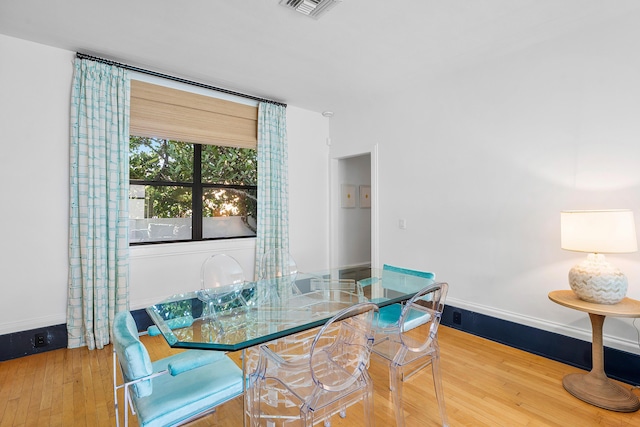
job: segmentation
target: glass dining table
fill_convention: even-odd
[[[371,301],[382,307],[408,300],[419,290],[433,283],[433,280],[406,274],[368,268],[343,268],[313,273],[298,273],[295,278],[291,277],[244,283],[231,289],[227,288],[220,290],[202,289],[172,296],[146,309],[150,317],[170,346],[176,348],[199,349],[232,352],[242,350],[302,332],[322,325],[340,310],[363,301]]]
[[[351,267],[312,273],[299,273],[294,277],[283,277],[277,279],[243,283],[230,289],[200,289],[170,297],[146,309],[155,325],[171,347],[231,352],[242,351],[242,367],[245,377],[256,367],[259,346],[266,343],[276,346],[278,352],[292,343],[306,342],[316,334],[312,329],[323,325],[339,311],[360,302],[371,301],[382,307],[406,301],[420,290],[434,283],[431,279],[403,273],[401,269],[396,271],[358,267]],[[249,425],[249,407],[246,394],[243,389],[244,399],[243,425]]]

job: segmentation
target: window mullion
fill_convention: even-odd
[[[202,145],[198,144],[194,144],[194,151],[193,185],[192,202],[192,240],[203,240],[203,201],[202,170],[202,166],[201,162],[202,156]]]

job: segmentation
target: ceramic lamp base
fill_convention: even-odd
[[[587,255],[587,259],[572,268],[569,273],[569,283],[571,288],[579,298],[585,301],[602,304],[615,304],[622,300],[626,295],[628,284],[626,276],[617,268],[608,262],[602,254],[592,254]]]

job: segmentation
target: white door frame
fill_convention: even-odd
[[[379,187],[378,166],[379,161],[378,156],[378,144],[374,144],[369,151],[364,151],[345,154],[341,153],[341,157],[330,158],[329,185],[329,207],[330,211],[329,232],[330,237],[329,244],[329,259],[331,268],[340,267],[338,257],[338,245],[340,241],[339,231],[337,226],[341,211],[340,205],[341,185],[339,178],[339,161],[347,158],[370,154],[371,165],[371,263],[372,267],[376,268],[380,267],[379,260],[379,204],[378,191]]]

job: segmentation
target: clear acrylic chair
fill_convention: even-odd
[[[209,315],[215,316],[217,311],[234,307],[235,306],[246,306],[247,302],[243,295],[243,290],[245,282],[245,277],[242,267],[236,259],[226,254],[215,254],[208,257],[203,263],[201,267],[201,288],[197,296],[208,305]]]
[[[320,291],[324,293],[329,300],[330,296],[330,292],[347,292],[357,296],[362,303],[364,300],[364,293],[361,284],[353,279],[337,279],[319,277],[310,279],[310,291]]]
[[[124,425],[128,426],[129,412],[137,416],[138,425],[149,427],[156,426],[179,425],[213,412],[217,406],[242,394],[243,390],[243,372],[225,353],[202,350],[189,350],[152,362],[146,349],[140,340],[135,321],[128,311],[123,311],[116,314],[113,325],[113,387],[116,418],[116,425],[119,426],[118,390],[124,389]],[[118,379],[117,366],[120,366],[122,382]]]
[[[257,368],[249,376],[246,400],[250,416],[251,426],[288,426],[293,425],[312,426],[321,421],[329,427],[332,415],[346,416],[346,408],[361,401],[364,408],[364,426],[373,425],[373,383],[367,371],[373,340],[372,322],[378,307],[372,303],[359,303],[340,311],[321,328],[313,340],[299,342],[285,355],[273,352],[267,345],[260,345]]]
[[[375,341],[373,352],[385,359],[389,365],[389,381],[395,410],[397,427],[405,426],[402,398],[403,381],[408,378],[407,372],[413,374],[431,363],[435,394],[443,427],[448,425],[440,369],[440,356],[437,333],[444,307],[448,287],[447,283],[436,283],[423,289],[414,295],[404,306],[401,313],[399,322],[393,326],[376,329]],[[404,326],[417,316],[422,319],[421,324],[410,329]]]
[[[275,296],[282,296],[283,293],[298,295],[301,293],[296,284],[298,269],[296,261],[288,251],[282,248],[273,248],[264,253],[261,259],[258,278],[267,288],[266,291],[271,294],[275,293]]]

